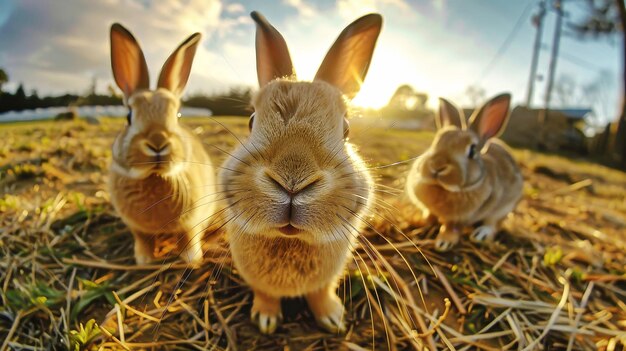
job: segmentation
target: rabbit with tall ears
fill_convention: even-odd
[[[125,104],[130,108],[128,123],[117,137],[113,145],[112,160],[108,185],[113,205],[134,236],[134,251],[136,262],[142,264],[152,261],[155,241],[162,234],[173,234],[177,236],[182,258],[189,263],[199,263],[202,259],[202,238],[209,218],[214,210],[213,197],[215,193],[214,169],[201,141],[188,129],[179,123],[180,98],[189,77],[196,49],[201,37],[199,33],[193,34],[174,51],[164,64],[158,81],[157,90],[149,90],[149,80],[147,66],[142,50],[132,34],[117,22],[111,26],[111,61],[114,78],[119,88],[123,91]]]
[[[502,141],[495,138],[504,130],[509,114],[510,94],[502,94],[493,98],[475,111],[466,127],[464,113],[446,99],[440,99],[439,114],[436,119],[438,130],[431,147],[413,163],[407,179],[406,189],[410,198],[422,211],[423,219],[430,222],[439,221],[442,225],[435,243],[435,249],[439,251],[447,251],[459,241],[464,226],[478,225],[469,237],[475,241],[491,240],[495,235],[502,220],[515,208],[521,197],[523,186],[523,178],[516,162]]]
[[[261,14],[254,12],[250,15],[257,24],[256,41],[257,70],[260,90],[251,101],[255,111],[250,120],[250,136],[226,161],[218,176],[227,200],[228,238],[235,266],[254,294],[251,316],[263,333],[273,333],[281,320],[280,298],[304,296],[319,325],[333,332],[345,330],[343,319],[344,307],[336,292],[337,285],[372,202],[373,190],[372,180],[364,163],[346,139],[348,132],[348,99],[356,95],[366,74],[382,24],[381,15],[371,14],[360,18],[345,28],[328,52],[313,81],[307,82],[297,80],[285,40],[281,35]]]

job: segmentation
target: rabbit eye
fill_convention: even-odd
[[[254,123],[255,112],[253,112],[250,117],[249,120],[248,127],[249,125],[249,131],[251,131]]]
[[[476,144],[471,144],[468,149],[467,154],[468,158],[473,159],[475,158],[476,152]]]
[[[178,112],[177,114],[177,118],[181,118],[182,116],[181,112]]]
[[[132,111],[130,108],[128,111],[127,117],[126,115],[128,125],[131,125],[131,121]]]

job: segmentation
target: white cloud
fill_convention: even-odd
[[[410,5],[404,0],[338,0],[336,6],[338,11],[343,18],[348,19],[354,19],[359,16],[373,12],[380,12],[384,9],[390,9],[404,11],[411,11]]]
[[[437,11],[442,12],[445,8],[445,0],[433,0],[433,6]]]
[[[17,82],[24,82],[27,90],[37,88],[40,94],[86,91],[94,75],[98,78],[100,91],[112,82],[109,58],[109,26],[117,21],[128,27],[135,35],[144,49],[154,84],[162,64],[173,49],[192,32],[203,32],[202,46],[198,49],[187,91],[189,93],[223,91],[233,85],[256,85],[254,26],[241,3],[224,3],[220,0],[167,0],[151,2],[147,0],[58,0],[52,1],[22,0],[14,2],[15,7],[5,23],[0,25],[0,66],[8,71],[11,81],[7,89],[14,89]],[[479,76],[520,13],[514,7],[523,9],[524,4],[502,5],[499,11],[491,13],[488,6],[477,7],[464,2],[392,0],[337,0],[327,4],[305,0],[282,0],[261,6],[275,26],[286,38],[299,78],[312,79],[327,50],[346,24],[367,12],[380,12],[385,19],[383,29],[369,72],[357,101],[378,105],[384,104],[398,85],[406,83],[430,94],[432,102],[438,96],[446,96],[462,104],[466,87],[479,81],[489,94],[512,90],[517,101],[523,99],[533,34],[532,30],[523,28],[516,40],[484,79]],[[574,48],[569,41],[563,41],[563,50],[591,56],[587,59],[618,72],[617,48],[606,48],[607,44],[580,44]],[[588,73],[561,61],[559,70],[569,70],[578,76]],[[542,60],[547,60],[548,55],[542,55]],[[539,87],[537,96],[544,92]]]
[[[318,14],[316,9],[312,6],[308,4],[303,0],[283,0],[283,3],[296,9],[297,10],[299,15],[305,18],[311,18],[317,15]]]
[[[108,0],[98,1],[66,0],[62,2],[53,2],[33,0],[25,0],[18,3],[12,16],[3,27],[3,33],[0,37],[0,46],[7,49],[0,54],[0,66],[7,68],[12,82],[23,82],[27,89],[37,88],[43,93],[82,92],[88,87],[93,75],[99,79],[101,87],[113,82],[110,70],[109,45],[109,27],[114,22],[120,22],[132,32],[140,43],[147,59],[153,84],[167,56],[187,37],[196,31],[203,34],[204,43],[218,33],[223,25],[231,28],[246,21],[244,17],[228,21],[221,17],[223,6],[219,0],[162,1],[146,4],[139,0]],[[208,55],[208,49],[203,45],[198,49],[197,58],[204,58],[203,62],[196,60],[193,70],[216,69],[226,70],[227,66],[214,55]],[[55,70],[43,79],[41,69]]]
[[[245,12],[245,8],[242,4],[238,3],[233,3],[226,6],[225,10],[227,13],[234,14],[244,13]]]

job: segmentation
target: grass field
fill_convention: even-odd
[[[327,334],[316,326],[303,300],[284,301],[285,321],[274,336],[261,336],[249,319],[251,293],[231,266],[228,251],[220,240],[204,246],[207,251],[202,269],[189,270],[177,259],[169,259],[172,244],[166,241],[158,247],[165,264],[139,267],[133,265],[132,236],[111,208],[105,186],[112,141],[124,122],[105,119],[99,126],[78,122],[41,122],[0,125],[0,344],[0,350],[121,350],[125,349],[256,350],[387,350],[428,349],[624,350],[626,343],[626,174],[594,164],[522,150],[515,150],[526,180],[524,198],[495,242],[478,246],[465,239],[451,253],[439,254],[432,249],[437,229],[417,227],[416,211],[403,195],[404,180],[410,161],[429,145],[432,134],[377,128],[365,122],[352,124],[352,139],[370,165],[378,183],[378,207],[346,273],[339,290],[347,309],[348,332],[344,335]],[[217,165],[225,157],[215,146],[227,151],[238,143],[223,127],[209,119],[185,120],[205,142]],[[240,137],[247,135],[247,119],[216,118]],[[220,239],[220,232],[211,234],[210,238]]]

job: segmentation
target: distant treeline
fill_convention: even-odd
[[[19,111],[39,108],[56,107],[85,106],[99,106],[122,105],[122,98],[111,91],[109,95],[104,95],[96,94],[92,92],[84,95],[68,94],[56,96],[49,96],[41,97],[34,91],[27,95],[23,86],[20,84],[14,93],[4,92],[0,92],[0,113],[10,111]],[[251,112],[249,104],[252,93],[251,88],[232,88],[229,91],[208,96],[207,95],[197,94],[183,100],[183,105],[188,107],[205,108],[211,110],[214,115],[233,115],[248,116]]]
[[[13,94],[6,92],[0,92],[0,112],[13,111],[17,111],[40,108],[85,105],[118,105],[122,103],[121,98],[114,96],[90,94],[86,96],[81,96],[73,94],[67,94],[56,96],[50,96],[40,97],[35,90],[29,95],[26,94],[22,85],[20,85]]]
[[[252,94],[252,90],[249,88],[231,88],[228,92],[221,94],[216,94],[208,96],[199,94],[190,96],[189,98],[183,100],[183,106],[202,108],[206,108],[212,111],[213,115],[221,116],[225,115],[238,116],[249,116],[252,111],[250,104]]]

